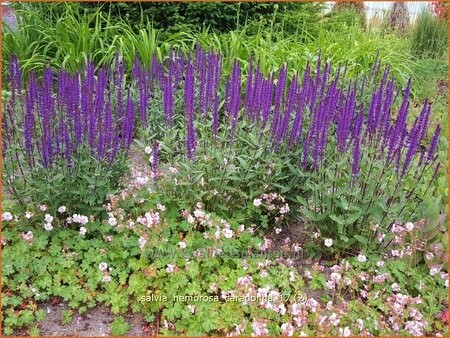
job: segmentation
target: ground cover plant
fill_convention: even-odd
[[[118,7],[136,16],[144,12],[130,4],[92,10],[82,18],[78,5],[44,4],[32,15],[25,6],[17,30],[6,30],[2,122],[2,311],[2,328],[4,335],[96,334],[129,335],[340,335],[423,335],[448,336],[448,250],[445,200],[448,196],[446,175],[448,110],[448,63],[438,54],[426,53],[418,60],[410,53],[415,34],[366,30],[362,19],[364,9],[337,8],[327,16],[312,9],[318,4],[305,4],[297,15],[324,19],[320,24],[298,24],[299,17],[285,9],[280,23],[277,8],[264,4],[245,4],[256,11],[268,9],[268,19],[251,17],[232,32],[223,27],[198,31],[194,25],[159,31],[151,23],[134,26],[114,15]],[[26,49],[30,36],[43,37]],[[209,7],[195,4],[205,16]],[[282,30],[296,28],[292,38]],[[190,9],[182,3],[175,13]],[[101,26],[109,29],[105,35],[98,34]],[[210,4],[234,8],[235,4]]]

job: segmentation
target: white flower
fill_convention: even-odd
[[[448,278],[446,281],[445,279],[445,285],[448,289],[449,282]]]
[[[99,269],[102,271],[106,271],[108,267],[107,263],[103,262],[99,264]]]
[[[45,223],[44,228],[46,231],[51,231],[53,228],[52,224],[50,223]]]
[[[430,252],[427,252],[425,256],[427,260],[432,260],[434,258],[434,254]]]
[[[80,227],[79,232],[80,235],[83,236],[86,234],[87,230],[85,227]]]
[[[157,209],[163,212],[166,211],[166,207],[165,206],[161,204],[157,204],[156,207]]]
[[[398,283],[393,283],[391,286],[392,290],[396,292],[399,292],[400,290],[400,285],[399,287]]]
[[[152,148],[150,146],[146,146],[145,149],[144,148],[146,154],[150,155],[152,152]]]
[[[440,267],[434,266],[436,267],[432,267],[430,270],[430,275],[432,276],[437,275],[440,271]]]
[[[52,223],[53,220],[53,216],[52,216],[48,214],[46,214],[44,218],[47,223]]]
[[[223,229],[223,231],[222,231],[224,235],[226,238],[230,238],[233,237],[234,232],[232,231],[234,230],[228,229]]]
[[[108,223],[112,226],[116,225],[117,223],[117,221],[115,217],[111,217],[108,219]]]
[[[182,249],[186,248],[186,243],[184,241],[180,241],[179,243],[179,247]]]
[[[196,307],[192,305],[187,305],[187,307],[190,313],[191,312],[193,314],[195,313],[196,309]]]
[[[33,213],[28,211],[26,213],[25,211],[25,216],[28,220],[29,219],[33,216]]]
[[[173,167],[169,167],[169,171],[173,174],[177,174],[179,172],[177,168]]]
[[[359,254],[357,258],[358,261],[362,263],[365,262],[366,262],[367,259],[365,255],[361,254]]]
[[[26,241],[30,241],[33,240],[33,233],[30,231],[27,232],[27,233],[23,235],[23,237]]]
[[[260,274],[261,277],[264,278],[268,276],[268,274],[266,270],[263,270]]]
[[[80,215],[76,214],[75,213],[72,217],[73,222],[82,224],[83,225],[87,224],[89,220],[87,216]]]
[[[347,337],[351,335],[351,331],[350,331],[349,327],[345,327],[344,329],[340,328],[339,329],[339,335],[342,336]]]
[[[358,319],[357,320],[357,325],[360,331],[361,330],[362,330],[364,326],[363,320],[360,318]]]
[[[245,230],[245,225],[244,224],[240,224],[238,229],[240,233],[241,232],[244,232]]]
[[[283,323],[281,326],[282,331],[282,335],[285,336],[292,336],[294,333],[294,327],[289,323]]]
[[[292,282],[294,282],[296,279],[295,273],[292,271],[290,271],[289,274],[290,278],[288,279]]]
[[[327,247],[331,247],[333,243],[333,240],[329,238],[328,238],[324,240],[324,245]]]
[[[377,267],[383,267],[385,265],[384,261],[379,261],[376,263]]]
[[[396,257],[400,255],[399,251],[397,250],[392,250],[391,252],[392,256]]]
[[[187,219],[188,223],[192,224],[195,223],[195,218],[191,215],[189,215]]]
[[[136,177],[136,183],[139,185],[145,185],[149,180],[148,176],[143,176],[145,177],[138,176],[140,177]]]
[[[289,212],[290,210],[289,206],[287,205],[289,204],[285,204],[284,206],[280,208],[280,214],[285,214]]]
[[[47,206],[45,205],[38,205],[39,210],[43,212],[47,210]]]
[[[105,275],[102,279],[102,283],[103,282],[107,283],[111,281],[111,277],[109,275]]]
[[[194,216],[197,218],[201,218],[205,217],[205,215],[204,211],[200,210],[201,209],[196,209],[194,212]]]
[[[275,231],[276,234],[278,234],[282,232],[282,229],[280,228],[276,228]]]
[[[407,231],[410,232],[414,229],[414,224],[411,222],[406,223],[406,227],[405,225]]]
[[[138,239],[139,246],[142,250],[143,248],[147,242],[147,240],[145,238],[141,237]]]
[[[305,270],[304,272],[305,276],[309,279],[312,279],[313,277],[310,271],[309,270]]]
[[[58,208],[58,212],[61,213],[63,213],[68,209],[64,206],[62,206]]]
[[[255,205],[253,206],[259,207],[262,203],[261,199],[254,199],[253,204]]]
[[[174,265],[170,264],[168,264],[166,270],[168,273],[173,273],[174,271]]]
[[[330,277],[332,281],[336,283],[337,282],[341,280],[341,275],[338,273],[333,273],[335,272],[331,273]]]
[[[13,219],[13,215],[9,212],[3,212],[2,215],[2,221],[11,221]]]

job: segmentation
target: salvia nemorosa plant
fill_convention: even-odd
[[[11,98],[4,103],[3,128],[4,184],[25,206],[28,198],[33,198],[36,203],[46,203],[52,206],[58,201],[62,205],[69,200],[74,204],[74,209],[92,209],[95,203],[99,203],[118,186],[119,180],[124,171],[124,156],[133,141],[135,120],[135,104],[129,89],[124,88],[124,65],[117,60],[115,70],[100,68],[95,75],[93,62],[88,62],[80,73],[70,74],[64,70],[55,70],[49,65],[45,67],[41,81],[32,71],[26,89],[22,88],[20,69],[15,54],[10,64]]]
[[[197,46],[194,53],[187,55],[171,50],[168,57],[161,61],[155,55],[151,64],[142,64],[137,57],[133,66],[131,80],[125,84],[126,70],[117,57],[112,69],[100,69],[94,75],[94,64],[88,63],[81,74],[69,74],[61,69],[55,82],[52,69],[47,68],[40,84],[32,74],[26,90],[22,92],[17,62],[11,62],[11,83],[12,95],[6,107],[3,120],[4,152],[15,142],[24,150],[23,157],[31,168],[39,164],[47,168],[62,160],[69,169],[80,150],[85,148],[92,157],[111,165],[119,152],[128,149],[138,129],[146,129],[157,147],[151,165],[154,171],[163,170],[157,160],[175,165],[183,162],[188,183],[180,185],[185,197],[187,186],[197,186],[194,198],[205,200],[206,205],[243,206],[261,193],[272,191],[282,192],[290,201],[299,203],[301,213],[329,236],[339,236],[343,245],[366,244],[379,235],[368,230],[371,222],[379,223],[376,232],[389,230],[396,220],[409,219],[423,198],[440,168],[436,152],[441,126],[430,126],[431,104],[425,101],[421,110],[413,114],[410,100],[411,80],[404,89],[398,87],[388,67],[383,70],[378,60],[367,77],[348,78],[346,66],[335,66],[318,58],[317,63],[307,65],[303,74],[295,72],[291,75],[287,64],[281,65],[278,74],[262,74],[259,60],[250,60],[247,74],[243,74],[238,60],[228,60],[213,51],[206,52]],[[11,151],[11,159],[22,156]]]

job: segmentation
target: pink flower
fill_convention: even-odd
[[[411,222],[407,222],[409,223],[406,223],[405,227],[408,232],[409,232],[413,231],[414,227],[414,224]]]
[[[341,275],[337,273],[333,273],[335,272],[331,273],[330,277],[333,282],[336,283],[340,281],[341,279]]]
[[[294,333],[294,327],[289,323],[283,323],[281,326],[282,331],[282,335],[285,336],[292,336]]]
[[[400,291],[400,286],[396,283],[395,283],[391,285],[391,287],[393,291],[398,292]]]
[[[45,222],[50,223],[52,223],[53,219],[53,216],[49,215],[50,214],[45,214],[45,217],[44,218]]]
[[[234,234],[233,230],[229,229],[223,229],[223,231],[222,231],[225,237],[229,239],[230,238],[232,238]]]
[[[285,214],[289,212],[290,210],[288,204],[285,204],[284,206],[280,208],[280,214]]]
[[[361,254],[359,254],[357,258],[358,261],[362,263],[366,262],[367,259],[365,255]]]
[[[261,320],[254,320],[252,324],[253,331],[252,336],[266,336],[268,335],[267,324]]]
[[[440,271],[441,268],[439,266],[435,266],[431,268],[430,271],[430,275],[432,276],[437,275]]]
[[[340,328],[339,329],[339,335],[342,336],[347,337],[351,335],[351,331],[350,331],[349,327],[345,327],[344,329]]]
[[[254,199],[253,204],[255,205],[253,206],[259,207],[262,203],[261,199]]]
[[[3,212],[2,215],[2,221],[11,221],[13,219],[13,215],[9,212]]]
[[[329,318],[330,323],[334,326],[337,326],[339,324],[340,320],[337,315],[336,313],[332,313],[332,314]]]

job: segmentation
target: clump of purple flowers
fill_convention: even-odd
[[[70,74],[64,70],[55,71],[49,66],[44,71],[42,81],[38,81],[35,74],[31,73],[26,90],[22,92],[22,82],[19,65],[14,54],[10,64],[10,79],[12,95],[5,108],[3,118],[4,154],[12,144],[23,148],[28,164],[33,167],[39,164],[47,168],[63,159],[70,168],[80,149],[87,149],[92,157],[109,164],[113,163],[119,152],[128,150],[138,126],[155,130],[179,128],[187,159],[194,161],[202,151],[200,138],[211,137],[211,144],[220,139],[227,139],[228,146],[232,146],[240,130],[257,134],[261,141],[261,146],[274,153],[293,157],[292,162],[306,172],[317,173],[337,159],[347,159],[352,185],[359,182],[361,171],[375,161],[382,161],[386,171],[395,172],[399,183],[412,172],[415,176],[438,166],[436,153],[441,127],[436,125],[433,136],[429,135],[431,107],[427,100],[411,126],[407,123],[410,112],[411,80],[402,91],[390,75],[389,66],[381,73],[381,64],[378,60],[368,76],[348,79],[346,67],[338,67],[334,72],[331,62],[324,62],[319,55],[316,65],[307,64],[303,73],[295,72],[290,79],[288,64],[282,65],[278,74],[262,74],[259,60],[250,59],[248,67],[244,69],[238,60],[223,60],[222,56],[214,51],[204,51],[197,45],[193,55],[171,50],[167,59],[159,60],[155,53],[151,64],[144,64],[136,57],[131,71],[133,80],[125,84],[126,70],[118,55],[112,67],[95,71],[95,66],[90,60],[79,73]],[[207,135],[199,128],[200,124],[210,128]],[[155,112],[155,104],[159,104],[161,109]],[[152,168],[157,169],[156,156]]]
[[[16,159],[21,155],[14,153],[21,150],[31,168],[39,165],[48,168],[63,160],[70,169],[82,149],[101,162],[111,165],[119,153],[128,149],[133,140],[135,121],[135,105],[129,89],[124,89],[124,65],[117,59],[115,71],[100,69],[95,75],[93,62],[89,60],[80,73],[69,74],[66,70],[56,71],[49,66],[44,69],[42,81],[38,81],[35,73],[31,71],[26,89],[22,90],[20,67],[14,54],[10,64],[11,99],[6,103],[6,111],[9,118],[3,120],[4,154],[8,152],[8,148],[14,146],[13,152]],[[18,136],[23,129],[23,137]],[[125,101],[122,99],[125,91]]]

